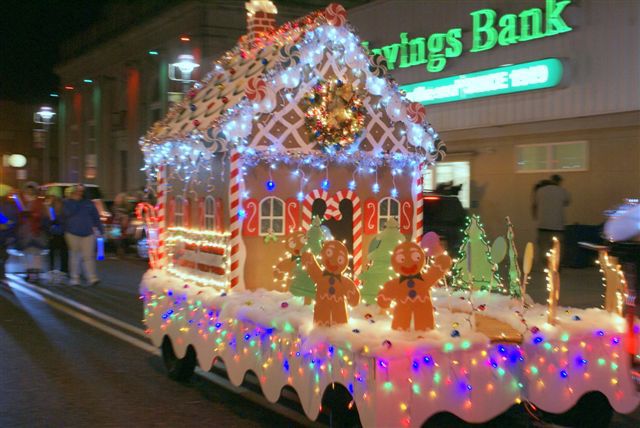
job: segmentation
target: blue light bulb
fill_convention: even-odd
[[[378,193],[380,190],[380,186],[377,182],[373,184],[372,189],[374,193]]]
[[[321,184],[321,188],[326,191],[327,190],[329,189],[330,185],[329,179],[327,178],[325,178],[322,182]]]
[[[276,187],[276,185],[274,181],[272,180],[267,180],[265,184],[266,189],[270,192],[274,190]]]
[[[397,189],[396,188],[392,188],[390,193],[393,198],[397,198],[399,194]]]
[[[297,200],[301,202],[304,200],[304,193],[301,191],[297,193]]]
[[[348,185],[349,190],[354,191],[356,188],[356,184],[355,180],[351,180]]]

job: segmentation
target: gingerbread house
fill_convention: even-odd
[[[272,245],[291,230],[308,229],[313,215],[322,216],[336,238],[345,241],[353,256],[351,269],[355,278],[361,273],[369,242],[388,219],[395,217],[405,235],[416,237],[422,234],[422,210],[421,169],[444,156],[444,147],[426,119],[424,106],[409,101],[389,75],[382,56],[370,56],[347,22],[345,8],[336,4],[274,29],[276,8],[270,1],[254,0],[247,2],[249,34],[213,63],[209,74],[193,86],[182,100],[141,139],[149,180],[157,185],[158,202],[153,244],[153,263],[189,280],[219,288],[240,287],[251,289],[272,287],[272,267],[281,252]]]

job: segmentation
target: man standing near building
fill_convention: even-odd
[[[564,240],[565,219],[564,214],[564,207],[569,205],[570,201],[569,193],[561,186],[562,178],[558,175],[552,175],[549,181],[538,187],[535,193],[535,212],[538,223],[538,238],[539,258],[540,266],[545,266],[545,256],[547,252],[551,247],[552,237],[557,237],[562,244]]]
[[[84,198],[84,187],[80,185],[75,185],[69,199],[64,201],[65,231],[65,237],[70,255],[70,285],[80,285],[80,266],[81,260],[84,267],[84,273],[89,285],[96,285],[100,282],[96,274],[95,253],[96,246],[95,229],[101,234],[105,233],[97,209],[92,201]]]

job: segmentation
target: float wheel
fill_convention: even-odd
[[[580,398],[576,405],[566,412],[561,414],[553,414],[544,412],[544,419],[555,424],[569,427],[592,428],[608,427],[613,416],[613,409],[608,400],[602,393],[594,391],[586,394]]]
[[[196,354],[193,347],[189,346],[185,355],[183,358],[178,358],[175,354],[171,341],[168,337],[165,337],[161,347],[162,357],[163,361],[169,377],[173,380],[181,382],[188,381],[193,375],[196,365]]]

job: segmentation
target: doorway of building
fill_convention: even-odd
[[[351,201],[347,199],[343,199],[339,204],[339,208],[342,215],[340,220],[333,218],[326,220],[324,216],[327,206],[325,201],[321,199],[317,199],[313,202],[312,209],[312,217],[320,216],[323,221],[323,225],[329,228],[334,239],[343,242],[347,248],[350,254],[353,254],[353,205]]]

